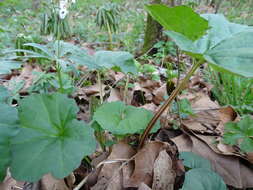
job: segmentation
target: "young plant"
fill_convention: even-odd
[[[48,13],[44,13],[42,18],[42,22],[40,30],[42,35],[50,35],[52,34],[54,38],[58,40],[65,39],[71,36],[71,29],[69,24],[68,13],[69,13],[68,9],[71,5],[73,1],[72,2],[63,0],[58,0],[60,1],[52,1],[48,3],[45,4],[47,9],[48,9]]]
[[[248,26],[231,23],[226,20],[224,16],[220,15],[209,14],[201,15],[201,17],[190,8],[185,6],[181,6],[170,8],[163,5],[150,5],[146,8],[152,16],[162,25],[168,30],[167,35],[176,42],[179,48],[194,58],[194,64],[181,83],[177,87],[149,123],[141,138],[139,146],[142,147],[144,142],[153,126],[160,116],[168,107],[185,86],[189,79],[200,66],[200,65],[206,61],[213,67],[220,71],[224,71],[248,77],[253,77],[253,57],[251,52],[253,51],[253,30]]]
[[[110,44],[110,48],[111,50],[113,49],[112,44],[113,40],[112,37],[112,33],[117,31],[119,27],[119,20],[120,10],[118,5],[114,3],[108,3],[98,9],[96,19],[95,21],[96,23],[100,28],[101,29],[106,29],[107,31]]]

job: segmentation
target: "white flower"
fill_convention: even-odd
[[[72,0],[73,5],[75,2],[76,4],[76,0]]]
[[[68,10],[66,9],[60,9],[59,11],[59,15],[60,19],[64,19],[68,13]]]
[[[59,8],[62,9],[67,9],[68,1],[66,0],[60,0],[59,3]]]

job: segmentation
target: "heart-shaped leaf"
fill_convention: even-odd
[[[144,109],[126,105],[122,102],[112,102],[110,103],[106,103],[99,107],[94,114],[94,115],[93,119],[98,122],[100,126],[104,129],[109,131],[113,134],[118,135],[124,135],[138,133],[142,133],[146,127],[149,121],[152,119],[153,115],[150,111]],[[152,132],[156,132],[159,128],[159,124],[157,122]]]
[[[181,34],[185,36],[189,39],[194,41],[204,35],[209,28],[208,23],[206,20],[196,13],[189,7],[185,6],[181,6],[173,7],[171,8],[164,5],[147,5],[146,7],[148,11],[152,16],[155,19],[167,30],[173,31]]]
[[[8,90],[8,89],[1,85],[0,86],[0,103],[8,103],[8,100],[10,96],[10,94]]]
[[[17,69],[21,68],[22,64],[21,62],[16,61],[8,59],[0,59],[0,75],[3,74],[7,74],[11,73],[12,68],[13,69]]]
[[[202,168],[198,168],[196,169],[191,169],[190,171],[186,172],[185,179],[183,186],[181,190],[225,190],[227,189],[225,184],[223,180],[219,175],[212,171],[208,169]]]
[[[200,156],[191,152],[180,152],[180,154],[179,158],[183,160],[183,164],[187,167],[192,169],[197,168],[204,168],[211,169],[211,164],[209,160],[207,160]]]
[[[17,134],[18,130],[18,117],[17,110],[14,108],[6,104],[0,103],[0,156],[0,180],[1,182],[4,178],[6,174],[6,170],[10,163],[11,152],[10,151],[10,142],[12,138],[13,137]]]
[[[75,102],[62,94],[55,93],[50,95],[43,94],[41,95],[33,95],[22,100],[19,109],[19,115],[21,128],[19,134],[12,140],[12,154],[11,173],[15,179],[25,181],[37,181],[45,174],[50,173],[57,178],[62,178],[71,173],[74,169],[78,167],[84,156],[92,153],[95,149],[96,144],[92,129],[86,125],[81,121],[76,120],[76,115],[78,111],[78,108]]]

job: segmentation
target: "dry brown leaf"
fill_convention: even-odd
[[[164,150],[160,152],[154,164],[154,174],[153,179],[152,190],[173,190],[176,176],[176,174],[173,168],[173,163],[170,157],[167,153],[166,150]]]
[[[95,95],[99,95],[100,89],[100,87],[98,83],[87,87],[81,88],[78,94],[86,94],[88,96]],[[104,97],[105,93],[105,89],[106,85],[102,85],[102,94]]]
[[[193,136],[189,136],[184,134],[172,139],[176,144],[180,152],[183,151],[187,151],[195,153],[211,161],[213,169],[220,175],[221,175],[226,184],[230,185],[237,188],[252,188],[253,186],[253,170],[247,167],[244,163],[240,161],[240,158],[233,156],[227,156],[219,154],[218,154],[208,147],[205,143]]]
[[[44,176],[43,176],[41,180],[40,181],[40,188],[37,190],[69,190],[73,189],[73,185],[75,181],[75,178],[73,174],[69,175],[65,180],[63,179],[55,179],[52,175],[48,174]],[[67,184],[65,182],[66,180]]]
[[[144,183],[141,183],[139,186],[138,190],[153,190],[151,188]]]
[[[164,101],[165,101],[164,97],[167,93],[166,92],[166,84],[163,84],[161,87],[153,91],[153,96],[154,94],[153,101],[154,103],[158,105],[162,103]]]
[[[98,190],[102,189],[106,190],[118,190],[123,189],[123,179],[126,178],[127,180],[128,176],[126,176],[131,174],[129,173],[132,173],[133,166],[131,162],[124,166],[122,170],[119,169],[122,164],[121,162],[111,162],[109,163],[105,163],[103,166],[99,175],[97,184],[90,189],[94,190]],[[113,145],[111,154],[110,155],[107,160],[109,161],[111,160],[124,159],[128,159],[132,157],[135,153],[135,151],[128,144],[121,142],[120,143]]]

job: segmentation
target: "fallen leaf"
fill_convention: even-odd
[[[215,152],[206,144],[202,141],[193,136],[189,136],[185,134],[179,136],[172,139],[177,146],[180,152],[184,151],[191,152],[195,153],[209,160],[212,164],[213,169],[222,177],[226,184],[230,185],[237,188],[252,188],[253,186],[253,169],[250,168],[242,162],[240,160],[238,157],[219,154]]]
[[[120,143],[113,145],[111,153],[107,159],[108,163],[105,162],[98,177],[98,181],[96,185],[95,185],[90,189],[95,190],[118,190],[123,189],[123,179],[125,178],[127,179],[133,169],[133,163],[130,162],[121,169],[119,169],[123,163],[119,162],[113,162],[114,160],[125,159],[130,159],[135,153],[135,152],[131,147],[131,146],[125,143],[121,142]]]
[[[170,157],[167,153],[166,150],[164,150],[160,152],[154,164],[154,174],[153,179],[152,190],[173,190],[176,176],[176,174],[173,168],[173,163]]]

